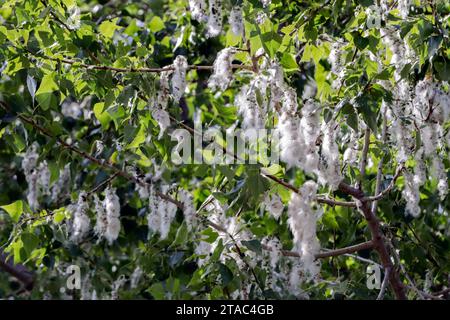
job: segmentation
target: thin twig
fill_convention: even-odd
[[[381,187],[381,182],[383,175],[383,164],[385,156],[383,155],[379,161],[377,169],[377,172],[375,189],[374,195],[379,195]],[[383,143],[383,147],[386,143],[387,137],[387,124],[386,107],[383,113],[383,123],[381,137],[381,142]],[[373,214],[376,215],[378,203],[377,199],[372,202],[372,207],[371,209]]]
[[[129,67],[128,68],[114,67],[106,65],[101,65],[87,64],[80,61],[64,58],[58,58],[41,55],[35,53],[28,50],[26,51],[28,52],[36,57],[66,64],[68,64],[76,68],[83,68],[89,70],[106,70],[113,71],[119,73],[161,73],[167,71],[172,71],[176,69],[171,65],[163,67],[143,67],[139,68]],[[190,65],[186,68],[189,70],[206,70],[211,71],[215,67],[207,65]],[[241,69],[252,70],[252,66],[243,65],[235,64],[231,64],[232,69]]]
[[[388,282],[389,284],[389,280],[391,269],[392,268],[387,268],[386,270],[385,268],[385,273],[383,281],[381,287],[380,291],[377,297],[377,300],[383,300],[384,298],[385,293],[387,286]]]
[[[364,143],[361,155],[360,170],[360,175],[357,184],[357,188],[361,190],[362,190],[362,181],[363,181],[366,174],[366,170],[370,140],[370,129],[366,128],[364,136]]]

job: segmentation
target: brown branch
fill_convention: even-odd
[[[374,246],[372,241],[367,241],[362,243],[355,245],[343,248],[319,253],[315,255],[315,259],[322,259],[330,257],[338,256],[359,251],[373,248]],[[207,223],[210,226],[220,232],[229,234],[227,230],[221,226],[213,222],[208,220]],[[282,255],[284,256],[297,257],[301,257],[301,254],[295,251],[281,250]],[[269,246],[263,244],[262,247],[264,250],[271,251],[274,249]]]
[[[96,186],[94,188],[87,192],[87,195],[90,195],[95,193],[99,190],[104,186],[108,184],[117,177],[117,175],[119,174],[115,173],[108,178],[103,181]]]
[[[20,281],[24,286],[26,290],[30,291],[33,287],[34,283],[34,278],[32,273],[27,270],[24,266],[20,264],[16,265],[0,250],[0,269],[2,269],[6,272],[10,274]]]
[[[361,200],[367,202],[375,201],[379,200],[383,198],[392,190],[395,185],[396,180],[399,178],[402,172],[405,168],[403,165],[400,165],[397,169],[395,174],[392,180],[388,186],[388,187],[376,195],[374,196],[367,196],[362,198]]]
[[[114,67],[106,65],[101,65],[87,64],[80,61],[64,58],[58,58],[41,55],[39,55],[29,50],[26,51],[38,58],[46,59],[71,65],[74,67],[83,68],[89,70],[106,70],[113,71],[119,73],[159,73],[167,71],[172,71],[176,69],[172,66],[158,67],[146,67],[136,68],[132,67],[126,68]],[[205,65],[190,65],[186,68],[189,70],[213,70],[213,66]],[[253,67],[251,66],[236,64],[231,64],[232,69],[240,69],[253,70]]]
[[[329,198],[323,197],[316,197],[315,200],[317,203],[326,204],[332,206],[354,207],[356,207],[356,202],[351,202],[341,201]],[[273,175],[262,173],[263,176],[275,182],[292,191],[296,193],[299,193],[299,189],[292,185],[277,177]]]
[[[378,253],[384,270],[391,269],[389,280],[390,284],[393,289],[397,299],[407,299],[404,291],[404,287],[399,277],[398,273],[394,268],[388,251],[383,232],[381,230],[379,221],[372,211],[369,204],[370,201],[365,200],[365,195],[363,191],[350,186],[343,182],[338,186],[341,191],[351,195],[355,198],[358,204],[358,208],[364,216],[368,224],[372,237],[374,248]]]

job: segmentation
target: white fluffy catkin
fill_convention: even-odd
[[[154,109],[152,112],[152,116],[157,122],[160,128],[160,133],[159,131],[158,139],[160,139],[163,137],[164,133],[170,126],[170,117],[167,111],[162,109]]]
[[[206,14],[207,6],[205,0],[189,0],[189,7],[191,14],[192,18],[198,21],[199,22],[206,22],[208,19],[207,12]]]
[[[213,73],[210,77],[208,83],[209,88],[216,90],[218,89],[222,91],[226,90],[229,86],[233,78],[232,62],[234,58],[236,52],[236,48],[232,47],[229,47],[222,50],[218,53],[215,61],[213,65]]]
[[[299,252],[301,255],[300,260],[306,276],[310,279],[315,277],[318,273],[320,269],[320,264],[315,259],[315,254],[319,253],[320,244],[316,236],[316,224],[321,214],[320,209],[313,209],[312,206],[314,203],[318,185],[313,181],[308,181],[303,184],[298,193],[293,193],[289,204],[288,211],[289,218],[288,223],[293,236],[294,250]]]
[[[88,209],[87,196],[86,192],[80,192],[79,197],[77,203],[72,206],[72,213],[73,219],[71,239],[74,243],[79,243],[85,238],[88,233],[90,229],[90,220],[86,213]]]
[[[403,191],[402,190],[402,195],[406,202],[405,214],[410,215],[414,217],[418,217],[421,213],[421,209],[419,205],[420,199],[420,195],[419,184],[415,183],[413,175],[406,171],[403,173],[405,184]]]
[[[221,32],[222,31],[223,15],[223,7],[222,0],[209,0],[209,15],[207,25],[207,37],[210,37],[209,38],[218,36]]]
[[[332,190],[336,190],[342,180],[342,176],[340,170],[339,150],[336,141],[336,135],[337,127],[335,122],[331,120],[327,123],[323,123],[323,130],[324,134],[321,151],[321,158],[320,167],[318,172],[319,176],[319,182],[323,185],[328,185]]]
[[[175,58],[173,65],[174,67],[172,78],[172,94],[175,101],[179,101],[183,95],[185,91],[186,87],[186,76],[188,64],[186,57],[180,55]]]
[[[231,27],[231,31],[237,36],[242,36],[244,31],[244,26],[242,9],[238,6],[234,6],[231,10],[229,16],[229,23]]]
[[[266,194],[265,198],[264,199],[264,205],[266,209],[274,218],[278,220],[280,217],[284,209],[284,206],[282,202],[280,197],[276,194]]]
[[[169,233],[171,224],[176,214],[177,206],[171,202],[165,200],[157,197],[156,192],[154,189],[153,184],[150,189],[149,206],[150,211],[147,217],[148,224],[149,230],[153,233],[160,233],[160,239],[166,239]],[[168,185],[163,185],[161,188],[161,192],[166,195],[170,187]]]
[[[104,208],[105,206],[107,224],[106,227],[106,231],[104,235],[105,239],[111,244],[117,239],[120,232],[121,226],[120,219],[120,205],[119,198],[116,193],[116,189],[114,188],[108,187],[105,191]]]
[[[97,194],[94,194],[94,202],[96,214],[96,224],[94,230],[99,239],[103,238],[106,232],[107,226],[107,216],[104,205],[103,204],[98,197]]]
[[[196,212],[193,201],[193,197],[192,196],[188,191],[184,190],[180,190],[179,194],[180,198],[180,201],[183,205],[183,212],[185,220],[186,223],[189,231],[195,230],[197,226],[197,221]]]
[[[32,210],[36,210],[39,206],[38,199],[38,184],[39,176],[37,170],[37,163],[39,156],[37,150],[38,146],[37,143],[33,143],[27,150],[23,157],[22,162],[22,168],[24,172],[25,178],[28,184],[27,197],[28,204]]]

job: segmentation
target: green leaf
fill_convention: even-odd
[[[46,110],[57,105],[57,101],[56,97],[53,93],[58,90],[58,86],[54,80],[55,74],[53,73],[49,73],[44,76],[42,80],[38,90],[36,92],[36,99],[43,110]]]
[[[154,16],[151,20],[149,24],[149,27],[152,32],[157,32],[163,30],[165,27],[165,25],[163,21],[160,17],[156,16]]]
[[[170,247],[174,247],[178,245],[185,244],[188,238],[188,229],[186,225],[186,223],[182,223],[180,227],[178,229],[176,234],[175,239],[170,246]]]
[[[146,131],[143,125],[141,125],[133,140],[127,147],[129,149],[138,148],[141,144],[145,142],[146,137],[145,133]]]
[[[256,240],[242,241],[241,240],[242,245],[246,246],[246,247],[252,251],[253,251],[259,254],[262,254],[262,247],[260,241]]]
[[[146,290],[157,300],[163,300],[165,297],[165,292],[163,284],[161,282],[153,284],[149,289]]]
[[[223,286],[227,286],[233,279],[233,274],[229,268],[224,264],[223,263],[219,263],[219,271],[220,273]]]
[[[369,39],[362,36],[361,35],[360,33],[356,32],[352,32],[353,40],[354,43],[357,48],[361,51],[365,49],[369,44]]]
[[[207,236],[205,239],[203,236],[201,240],[208,243],[212,243],[218,238],[219,234],[210,228],[207,228],[201,232],[201,234]]]
[[[23,204],[22,200],[19,200],[15,202],[8,205],[1,206],[0,208],[1,208],[7,212],[14,222],[18,222],[21,215],[22,215],[23,211]]]
[[[109,125],[109,124],[112,119],[108,112],[104,111],[103,112],[104,107],[104,103],[102,102],[98,102],[100,103],[96,103],[93,108],[95,116],[98,120],[102,126],[103,129],[108,129]]]
[[[116,18],[110,21],[105,21],[100,24],[99,28],[99,32],[104,36],[109,39],[113,37],[115,30],[119,29],[121,27],[116,25],[118,18]]]
[[[36,235],[26,232],[28,233],[24,233],[21,235],[21,239],[23,243],[23,247],[28,257],[32,255],[32,253],[37,247],[39,243],[39,239]]]
[[[285,52],[282,57],[281,62],[281,64],[286,72],[294,71],[298,70],[299,67],[295,59],[295,56],[292,54]]]

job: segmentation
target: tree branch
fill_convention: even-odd
[[[383,300],[384,298],[385,293],[387,285],[389,281],[391,270],[392,269],[385,269],[385,273],[383,281],[381,287],[380,291],[377,297],[377,300]]]
[[[41,55],[35,53],[25,49],[29,53],[36,57],[62,63],[71,65],[76,68],[83,68],[87,70],[107,70],[116,72],[121,73],[159,73],[167,71],[172,71],[176,69],[173,66],[157,67],[146,67],[136,68],[132,67],[126,68],[115,67],[104,65],[87,64],[80,61],[64,58],[58,58]],[[188,65],[188,70],[207,70],[211,71],[215,67],[207,65]],[[235,64],[231,64],[232,69],[240,69],[253,70],[252,66]]]
[[[24,266],[20,264],[16,265],[0,250],[0,269],[2,269],[6,272],[10,274],[20,281],[24,286],[26,290],[30,291],[33,287],[34,283],[34,278],[32,273],[27,270]]]
[[[391,269],[389,280],[397,299],[406,299],[403,285],[396,270],[394,269],[385,241],[385,237],[381,230],[379,221],[372,211],[369,205],[369,201],[364,200],[365,196],[363,191],[350,186],[342,182],[339,186],[340,190],[353,196],[356,200],[358,205],[358,209],[362,212],[368,224],[372,236],[372,240],[374,245],[374,249],[378,252],[384,270]]]
[[[326,252],[319,253],[315,255],[315,259],[322,259],[330,257],[338,256],[347,254],[362,250],[370,249],[374,247],[373,243],[372,241],[368,241],[359,244],[339,249],[326,251]],[[213,222],[208,220],[207,224],[216,230],[220,232],[227,233],[228,235],[228,231],[221,226]],[[300,253],[293,251],[285,250],[281,250],[282,256],[298,257],[302,257]],[[274,249],[269,246],[263,244],[262,247],[264,250],[271,251]]]

